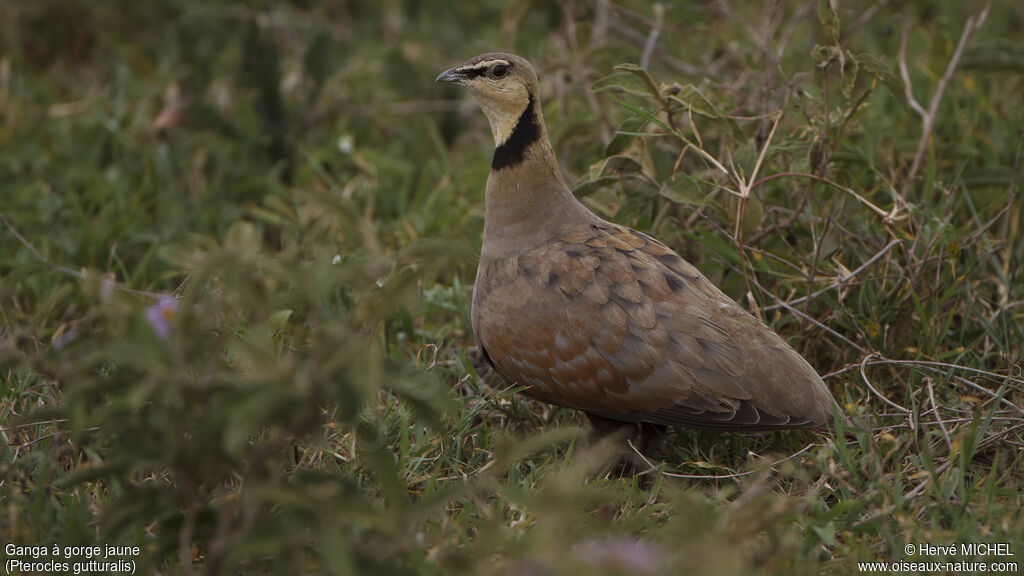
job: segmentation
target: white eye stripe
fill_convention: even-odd
[[[474,71],[486,69],[492,66],[499,64],[503,65],[507,67],[511,65],[507,60],[499,59],[495,59],[493,60],[489,60],[466,66],[457,69],[457,71],[462,72]]]

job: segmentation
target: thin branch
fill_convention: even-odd
[[[762,165],[768,149],[778,126],[784,114],[784,110],[779,110],[773,114],[774,118],[774,123],[761,149],[750,177],[750,181],[755,183],[748,183],[747,180],[737,175],[740,181],[740,192],[744,198],[749,196],[751,191],[758,181],[756,179]]]
[[[759,470],[749,470],[749,471],[723,475],[690,475],[660,471],[662,475],[674,478],[714,480],[731,479],[747,476],[755,473]],[[795,458],[805,453],[813,447],[825,445],[818,443],[812,443],[793,454],[769,464],[767,467],[771,469],[778,465]],[[649,470],[644,472],[659,471],[658,467],[655,465],[638,450],[631,440],[627,439],[627,443],[637,456],[645,463],[650,466]]]
[[[733,181],[732,173],[710,154],[692,142],[683,134],[653,114],[647,111],[632,105],[624,100],[609,94],[610,98],[622,107],[638,115],[655,124],[670,134],[678,138],[686,145],[691,147],[703,158],[712,164]],[[738,196],[740,194],[722,185],[722,188]]]
[[[871,514],[855,523],[854,526],[859,526],[875,520],[884,516],[890,515],[905,503],[920,494],[929,483],[931,483],[933,476],[939,476],[949,468],[951,461],[948,460],[936,468],[934,475],[930,474],[910,491],[900,497],[898,502],[892,506],[885,512],[879,511]]]
[[[843,29],[840,36],[840,43],[844,45],[847,39],[866,24],[874,15],[889,4],[892,0],[883,0],[873,3],[851,24],[843,23]]]
[[[1001,374],[981,369],[944,362],[917,360],[900,360],[886,359],[881,358],[872,364],[903,364],[929,366],[953,369],[966,371],[989,377],[995,380],[1008,380],[1019,385],[1024,385],[1024,379],[1017,378],[1013,376]]]
[[[754,285],[760,290],[762,294],[766,294],[774,300],[778,306],[799,317],[811,323],[864,354],[869,354],[869,351],[826,325],[805,313],[791,306],[773,293],[762,286],[754,276],[753,281]]]
[[[5,225],[15,236],[35,257],[39,261],[48,264],[47,259],[19,233],[9,221],[4,213],[0,213],[0,220],[2,220]]]
[[[653,10],[655,15],[655,19],[645,42],[640,60],[640,66],[645,69],[648,68],[651,56],[657,43],[663,24],[665,8],[661,3],[654,3]]]
[[[902,360],[888,359],[876,353],[871,355],[878,359],[867,362],[868,365],[883,364],[902,364],[941,367],[972,372],[988,377],[995,380],[1009,380],[1014,383],[1020,385],[1024,385],[1024,380],[1012,376],[966,366],[942,362],[918,360]],[[862,362],[856,362],[834,371],[827,374],[822,378],[832,377],[859,368]]]
[[[1023,409],[1001,395],[960,376],[951,375],[952,379],[988,396],[993,399],[997,399],[1001,403],[1013,408],[1019,413],[1024,415],[1024,409]],[[942,372],[935,368],[923,367],[923,369],[931,371],[934,373],[943,374]]]
[[[7,432],[23,428],[43,425],[67,422],[67,419],[53,419],[55,420],[40,421],[21,424],[4,428],[0,428],[0,432]]]
[[[44,440],[56,437],[62,434],[66,434],[69,432],[65,430],[57,430],[52,433],[37,437],[23,444],[19,445],[19,449],[31,447],[33,445]],[[99,427],[91,427],[83,430],[86,431],[96,431],[100,429]]]
[[[923,492],[923,491],[935,476],[939,476],[945,472],[950,466],[953,461],[948,459],[936,468],[934,474],[930,474],[910,491],[900,497],[898,502],[891,506],[888,510],[875,512],[867,516],[854,524],[855,527],[860,526],[884,516],[890,515],[894,512],[901,506]],[[995,434],[986,438],[979,443],[975,451],[977,453],[991,445],[1003,439],[1010,434],[1024,428],[1024,423],[1009,427]]]
[[[629,41],[643,47],[647,41],[647,35],[630,27],[624,20],[631,19],[638,24],[649,28],[653,25],[647,18],[620,5],[612,4],[611,7],[617,15],[608,19],[609,29]],[[714,64],[709,67],[700,67],[681,60],[668,53],[659,43],[655,42],[652,51],[668,66],[684,75],[697,77],[714,74],[716,68]]]
[[[947,446],[949,453],[953,452],[952,442],[949,433],[939,412],[939,407],[935,399],[933,381],[931,377],[926,377],[925,382],[927,386],[928,394],[932,406],[932,410],[935,414],[935,421],[939,426]]]
[[[1024,380],[1011,376],[965,366],[933,361],[905,360],[894,360],[885,358],[877,354],[870,354],[875,359],[865,358],[862,362],[854,363],[822,376],[823,380],[856,369],[860,369],[864,366],[882,364],[909,365],[935,374],[946,375],[940,368],[944,368],[952,370],[961,370],[978,374],[996,380],[1008,381],[1018,386],[1024,385]],[[1024,415],[1024,409],[993,391],[955,374],[949,376],[957,382],[969,387],[990,397],[1011,408],[1019,414]]]
[[[898,212],[895,207],[889,213],[881,209],[858,193],[851,189],[829,179],[814,174],[795,172],[780,172],[762,178],[751,184],[751,189],[763,183],[777,178],[789,176],[799,176],[823,182],[831,186],[839,189],[853,196],[860,202],[874,212],[879,216],[888,221],[897,221],[906,218],[906,216],[895,216]]]
[[[860,274],[873,264],[890,250],[895,245],[902,242],[898,239],[893,239],[880,251],[871,258],[856,269],[848,274],[840,277],[833,283],[806,296],[801,297],[789,302],[791,306],[812,300],[829,291],[840,288],[849,282],[853,278]],[[771,305],[763,308],[765,312],[771,311],[780,308],[782,305]]]
[[[922,132],[915,155],[903,187],[901,198],[905,201],[908,192],[923,163],[925,155],[931,141],[931,136],[938,110],[947,87],[957,66],[965,48],[972,35],[979,30],[986,20],[993,1],[989,0],[979,14],[968,18],[958,43],[936,88],[927,111],[913,98],[912,87],[906,62],[906,45],[910,22],[904,24],[900,43],[899,62],[900,72],[909,104],[922,118]]]
[[[973,422],[975,418],[965,418],[957,418],[937,419],[933,421],[922,421],[918,423],[920,427],[934,426],[948,424],[968,423]],[[873,429],[873,432],[884,430],[911,428],[905,424],[888,424],[890,425],[880,426]],[[1017,416],[1004,416],[1000,417],[993,417],[989,419],[994,422],[998,421],[1003,422],[1013,422],[1018,423],[1022,420]],[[875,414],[876,417],[897,417],[903,419],[907,416],[900,414]]]
[[[865,372],[865,367],[870,359],[876,355],[873,354],[868,354],[860,364],[860,373],[863,381],[874,395],[885,403],[903,413],[908,415],[912,411],[890,400],[883,395],[872,385]]]
[[[51,264],[47,258],[43,255],[29,242],[24,238],[7,218],[4,213],[0,212],[0,220],[5,226],[37,260],[51,270],[65,274],[80,280],[85,280],[86,276],[85,271],[78,271],[68,268]],[[112,288],[136,295],[156,299],[165,295],[157,293],[132,289],[123,286],[114,282],[109,282]]]
[[[905,20],[903,24],[898,55],[898,64],[900,73],[904,86],[904,93],[910,107],[921,116],[925,117],[927,113],[913,95],[912,85],[906,61],[906,53],[907,41],[910,25],[909,20]]]

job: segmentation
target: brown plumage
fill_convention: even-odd
[[[764,430],[790,428],[828,428],[835,403],[816,371],[778,335],[731,300],[697,270],[662,243],[642,233],[600,219],[579,202],[562,179],[543,122],[537,77],[529,62],[512,54],[488,53],[442,73],[437,79],[466,85],[490,121],[496,147],[486,191],[484,236],[472,305],[472,324],[479,347],[494,368],[510,382],[525,386],[530,396],[611,420],[724,430]]]

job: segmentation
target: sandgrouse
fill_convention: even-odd
[[[440,74],[436,80],[466,86],[490,121],[496,147],[486,188],[483,242],[472,300],[472,325],[480,350],[496,371],[537,399],[583,411],[594,420],[725,430],[766,430],[792,428],[829,428],[835,402],[817,372],[777,334],[748,313],[672,250],[646,234],[601,219],[580,203],[563,180],[543,122],[537,75],[528,61],[513,54],[488,52]]]

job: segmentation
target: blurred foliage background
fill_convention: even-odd
[[[140,573],[609,574],[629,573],[770,574],[850,573],[862,560],[943,560],[904,554],[906,543],[1009,542],[1018,559],[1024,552],[1024,405],[1020,201],[1024,6],[1013,2],[642,2],[630,0],[433,2],[9,0],[0,5],[0,482],[0,527],[5,545],[137,545]],[[590,439],[578,414],[524,400],[475,365],[469,310],[492,142],[483,114],[455,88],[432,84],[439,71],[493,48],[517,52],[533,61],[541,76],[545,117],[567,181],[595,213],[658,236],[781,333],[817,367],[861,432],[849,443],[798,433],[751,435],[671,431],[647,471],[608,472],[610,445]]]

